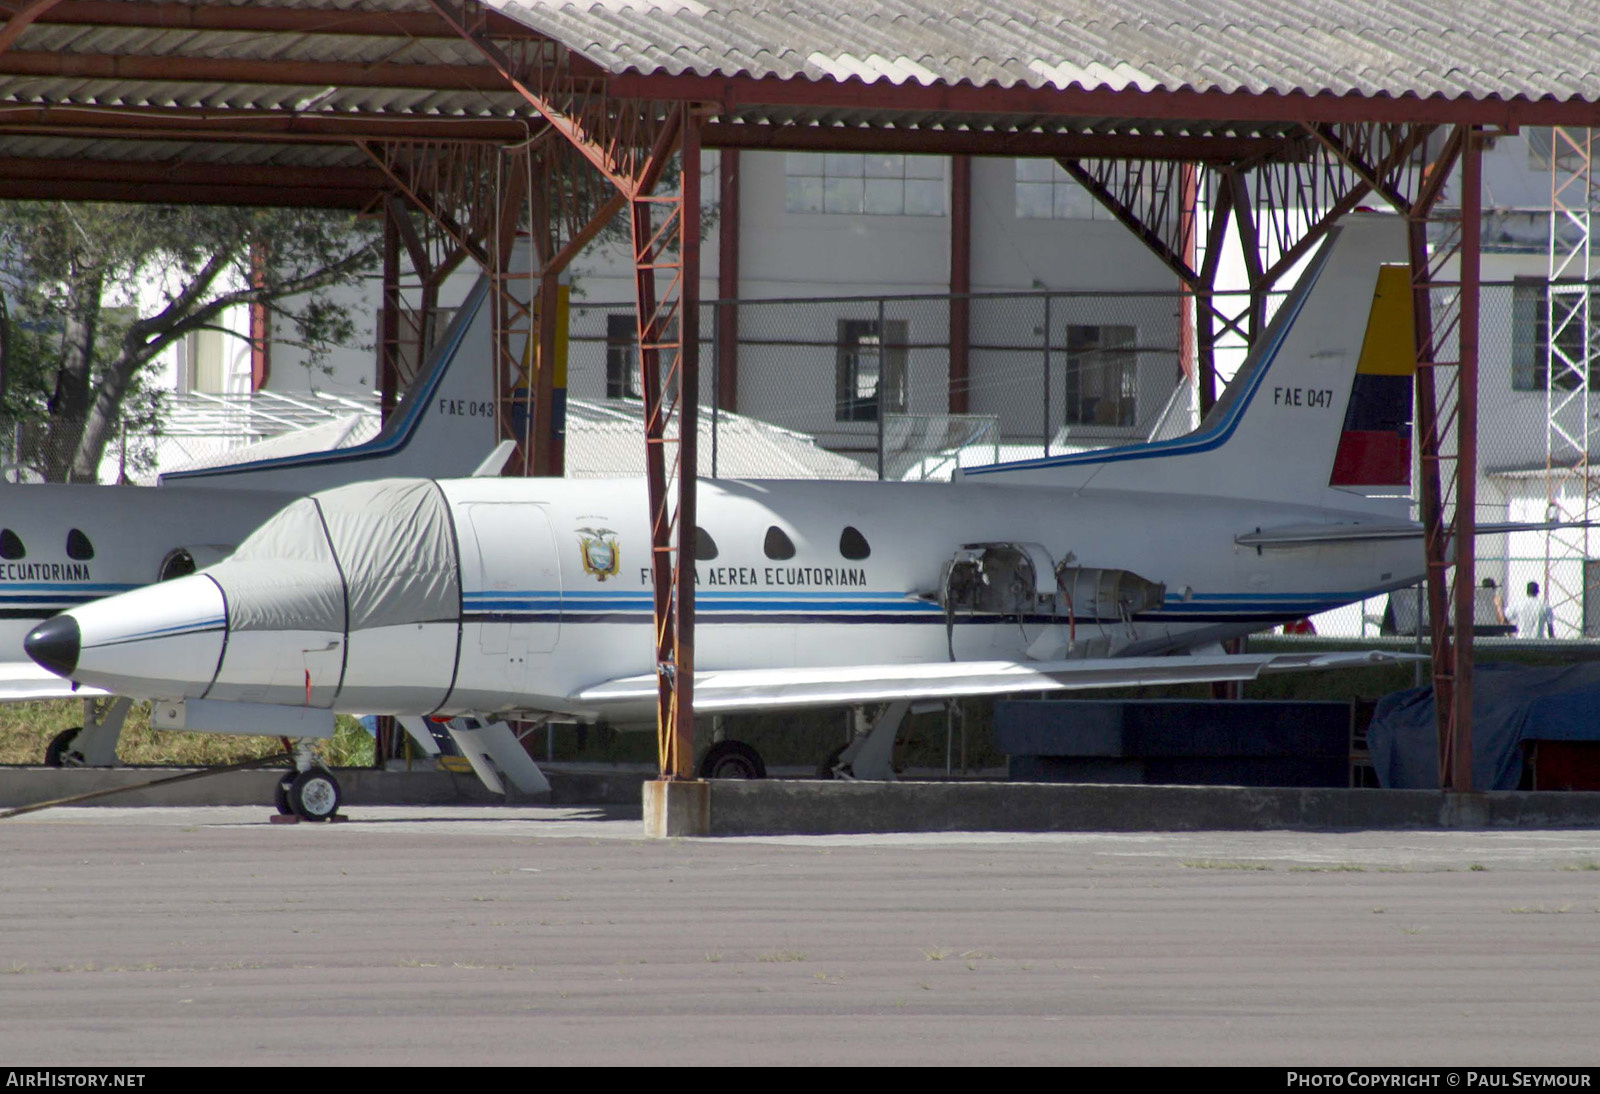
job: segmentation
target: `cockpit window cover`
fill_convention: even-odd
[[[716,559],[719,553],[717,545],[711,535],[703,528],[697,526],[695,530],[695,557],[697,561],[710,561]]]
[[[87,561],[93,559],[95,552],[92,544],[87,535],[77,528],[73,528],[69,531],[66,542],[66,551],[69,558],[79,561]]]
[[[459,610],[460,597],[453,538],[446,503],[433,481],[400,479],[358,483],[326,491],[291,504],[253,533],[231,556],[215,567],[228,589],[229,622],[232,629],[342,631],[347,619],[350,630],[452,619]]]
[[[0,559],[9,560],[18,560],[26,557],[26,549],[21,539],[11,529],[0,529]]]
[[[853,526],[846,526],[841,534],[839,548],[841,555],[848,560],[864,560],[871,556],[871,548],[867,541],[860,531]]]
[[[786,533],[776,526],[770,526],[766,534],[764,545],[764,554],[770,559],[777,561],[787,560],[793,558],[796,552],[795,546]]]

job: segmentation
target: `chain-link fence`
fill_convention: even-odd
[[[957,463],[980,464],[1176,436],[1196,426],[1193,387],[1182,378],[1187,298],[1179,293],[1033,293],[749,300],[704,303],[701,316],[701,473],[710,476],[944,478]],[[1549,289],[1537,278],[1483,284],[1481,297],[1479,462],[1484,476],[1478,499],[1481,520],[1541,518],[1548,503],[1546,466],[1553,462],[1566,508],[1583,505],[1583,451],[1600,448],[1600,371],[1585,385],[1579,373],[1588,346],[1600,345],[1600,308],[1589,323],[1559,323],[1554,358],[1548,348]],[[118,434],[107,447],[101,479],[134,478],[152,461],[213,462],[239,445],[371,407],[318,397],[260,394],[241,397],[182,396],[165,400],[161,428]],[[595,432],[602,447],[627,445],[636,437],[638,376],[632,303],[582,303],[572,306],[569,345],[570,432]],[[11,481],[42,478],[69,459],[73,433],[42,419],[0,422],[0,471]],[[965,305],[968,333],[965,376],[951,374],[951,308]],[[617,469],[600,456],[567,460],[571,474],[598,474]],[[1219,367],[1226,376],[1242,357],[1236,342],[1219,350]],[[1449,339],[1440,356],[1455,353]]]
[[[158,472],[218,466],[280,454],[262,444],[293,433],[292,452],[341,449],[374,437],[380,428],[377,395],[361,398],[323,393],[288,394],[273,392],[221,395],[193,392],[163,397],[150,416],[157,420],[155,427],[131,427],[125,422],[103,448],[98,465],[98,482],[151,484]],[[64,481],[79,454],[81,425],[42,416],[25,419],[0,417],[0,482]]]
[[[1179,435],[1197,424],[1193,393],[1179,366],[1188,298],[1178,293],[1039,293],[748,300],[702,305],[701,405],[713,435],[738,420],[717,405],[808,438],[825,451],[849,457],[884,478],[922,475],[926,459],[969,447],[983,462],[1089,449]],[[1481,294],[1479,466],[1488,479],[1538,472],[1541,491],[1549,448],[1559,457],[1600,447],[1600,363],[1585,391],[1577,373],[1585,344],[1600,347],[1600,307],[1596,307],[1587,340],[1581,323],[1560,329],[1554,365],[1547,344],[1547,294],[1542,278],[1483,284]],[[622,409],[638,398],[632,303],[575,303],[569,339],[569,396]],[[969,341],[965,379],[951,374],[950,323],[953,300],[967,305]],[[730,463],[760,462],[740,457],[739,446],[760,443],[753,435],[715,439],[720,465],[703,473],[728,476]],[[1243,357],[1236,338],[1219,346],[1219,369],[1226,378]],[[1505,511],[1506,496],[1479,496],[1484,508]],[[1455,354],[1453,336],[1440,347],[1441,358]]]
[[[90,481],[106,483],[136,483],[153,481],[154,470],[158,462],[157,437],[147,429],[120,428],[104,449],[94,474],[87,477],[73,474],[73,467],[78,463],[82,424],[41,417],[20,418],[0,416],[0,482],[11,483]]]
[[[1180,383],[1179,333],[1185,298],[1177,293],[1029,293],[992,295],[750,300],[705,303],[701,317],[701,415],[710,422],[711,442],[700,469],[709,476],[793,474],[779,465],[767,471],[762,432],[739,420],[752,419],[807,438],[822,452],[849,459],[876,478],[946,478],[955,463],[986,463],[1147,439],[1160,421],[1177,419],[1179,433],[1194,427],[1190,386]],[[639,395],[632,305],[585,303],[571,308],[568,373],[571,399],[605,403],[633,400]],[[951,375],[951,307],[967,308],[969,336],[965,378]],[[814,477],[856,477],[857,472],[820,458]]]

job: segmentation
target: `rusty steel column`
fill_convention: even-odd
[[[738,394],[739,322],[737,301],[740,290],[739,262],[742,229],[740,219],[740,152],[728,147],[720,152],[719,173],[720,213],[719,217],[718,294],[720,301],[716,311],[715,361],[716,379],[715,405],[722,411],[738,412]]]
[[[681,273],[679,316],[679,438],[678,492],[676,522],[676,610],[674,619],[676,660],[672,774],[678,778],[692,778],[695,747],[693,695],[697,503],[699,375],[698,348],[699,341],[701,170],[700,119],[686,103],[682,122],[680,160],[682,205],[679,218]]]
[[[970,371],[970,352],[971,234],[972,161],[969,155],[952,156],[952,205],[949,273],[950,295],[949,306],[948,411],[953,414],[963,414],[969,411]]]
[[[1451,735],[1455,664],[1449,619],[1450,613],[1447,580],[1449,535],[1444,520],[1444,483],[1439,457],[1441,434],[1438,418],[1440,389],[1434,367],[1437,350],[1433,319],[1431,261],[1428,251],[1427,220],[1432,202],[1419,205],[1409,226],[1417,357],[1414,442],[1418,453],[1418,520],[1424,527],[1424,558],[1428,604],[1427,619],[1418,618],[1419,629],[1426,622],[1429,630],[1433,688],[1436,711],[1440,786],[1446,779],[1446,744]]]
[[[1477,450],[1478,428],[1478,373],[1482,134],[1474,127],[1468,127],[1461,152],[1461,192],[1460,311],[1457,411],[1457,457],[1454,538],[1455,555],[1454,596],[1455,682],[1453,734],[1449,743],[1448,788],[1465,793],[1474,790],[1472,769],[1473,637],[1476,586],[1475,565]]]
[[[399,347],[399,311],[401,307],[399,257],[400,236],[392,204],[386,202],[384,207],[381,303],[378,338],[378,366],[381,420],[387,422],[397,405],[399,376],[397,356]]]
[[[1183,220],[1178,250],[1182,262],[1190,269],[1196,269],[1198,264],[1198,243],[1199,173],[1202,168],[1195,164],[1184,164],[1181,169],[1179,217]],[[1198,391],[1196,326],[1198,303],[1194,292],[1195,280],[1179,276],[1180,291],[1183,295],[1179,319],[1179,369],[1182,376]]]
[[[563,469],[557,465],[554,432],[553,402],[555,386],[555,365],[559,303],[559,278],[555,272],[545,272],[539,279],[534,319],[537,344],[534,351],[536,364],[531,412],[538,418],[531,429],[532,473],[536,476],[559,476]]]
[[[652,203],[637,195],[630,200],[630,220],[634,254],[640,378],[645,437],[645,469],[651,533],[651,572],[654,636],[654,662],[658,680],[657,714],[658,748],[662,778],[675,775],[668,736],[673,726],[673,674],[676,663],[672,603],[671,533],[664,446],[666,440],[659,355],[663,336],[656,282],[655,232]]]
[[[674,506],[669,480],[679,475],[678,502],[687,494],[693,521],[693,465],[684,466],[681,442],[691,433],[681,417],[673,421],[686,394],[682,381],[683,316],[679,307],[686,284],[683,265],[687,238],[698,235],[686,228],[684,208],[686,195],[698,202],[698,140],[683,137],[681,130],[690,108],[680,103],[655,130],[655,142],[626,191],[630,211],[639,345],[640,388],[645,432],[646,485],[649,503],[654,664],[657,676],[657,740],[661,779],[692,778],[692,704],[687,710],[687,726],[679,716],[680,685],[687,679],[692,703],[692,659],[687,673],[680,658],[679,593],[685,529],[682,510]],[[682,184],[675,195],[656,197],[651,192],[674,147],[695,160],[695,181]],[[693,524],[688,525],[689,587],[692,596]],[[668,464],[666,448],[680,443],[677,459]],[[667,355],[669,374],[663,377],[663,350]],[[662,277],[669,279],[663,293],[657,281]],[[686,471],[690,481],[686,487],[681,480]]]
[[[1211,200],[1204,258],[1196,272],[1195,285],[1196,319],[1196,360],[1199,412],[1202,417],[1210,411],[1218,396],[1215,350],[1218,333],[1216,327],[1217,311],[1214,292],[1221,256],[1232,212],[1233,188],[1213,172],[1213,184],[1209,187]]]
[[[1446,476],[1446,465],[1453,462],[1459,478],[1459,451],[1450,454],[1443,449],[1457,410],[1449,402],[1459,392],[1460,370],[1447,354],[1450,337],[1459,333],[1461,296],[1459,280],[1452,282],[1444,276],[1445,267],[1459,254],[1463,221],[1457,217],[1434,218],[1434,208],[1463,149],[1465,128],[1456,126],[1420,179],[1416,195],[1405,210],[1408,220],[1416,347],[1415,439],[1418,458],[1418,518],[1423,527],[1432,677],[1437,723],[1438,782],[1443,789],[1451,786],[1458,711],[1456,637],[1449,580],[1455,557],[1450,553],[1455,521],[1446,521],[1445,506],[1452,496],[1459,498],[1456,481]],[[1434,240],[1429,239],[1429,226],[1439,229]]]

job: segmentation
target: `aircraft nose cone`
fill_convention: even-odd
[[[24,639],[24,648],[28,655],[41,666],[63,677],[71,677],[76,670],[80,651],[81,635],[78,623],[71,615],[62,614],[50,618],[31,631]]]

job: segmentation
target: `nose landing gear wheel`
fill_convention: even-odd
[[[340,803],[340,791],[337,781],[325,771],[314,769],[295,774],[288,783],[285,794],[289,811],[305,820],[328,820],[336,814]]]
[[[712,745],[700,762],[698,772],[700,778],[739,779],[761,779],[766,777],[765,765],[759,753],[752,747],[740,741],[726,740]]]
[[[66,766],[79,766],[83,761],[83,755],[72,750],[71,746],[81,731],[81,727],[72,727],[55,735],[47,745],[44,762],[46,767],[59,768]]]

